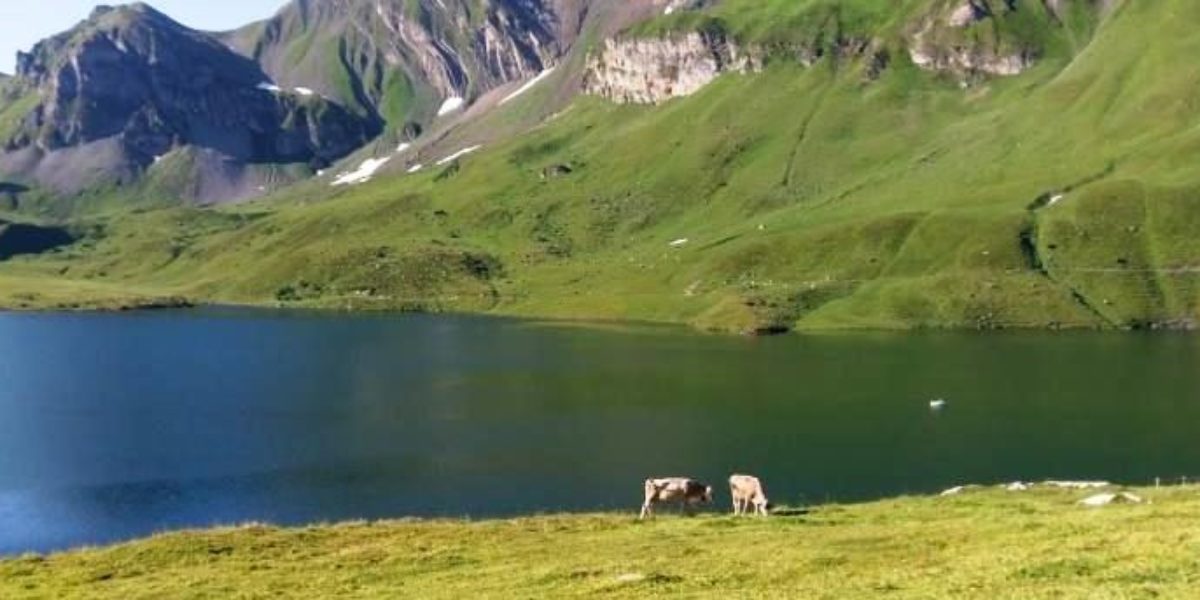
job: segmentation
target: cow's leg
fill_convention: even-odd
[[[652,501],[648,499],[643,503],[639,519],[643,520],[649,516],[653,516],[652,505]]]

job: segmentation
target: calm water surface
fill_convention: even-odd
[[[168,529],[259,520],[285,524],[412,515],[494,516],[545,511],[637,508],[642,478],[652,475],[690,475],[720,483],[733,470],[760,474],[775,502],[850,500],[932,490],[960,483],[1049,478],[1101,478],[1132,482],[1200,474],[1200,338],[1182,335],[1081,334],[875,334],[798,336],[758,340],[700,335],[673,329],[589,329],[539,326],[515,321],[453,317],[312,315],[254,311],[210,310],[123,315],[0,315],[0,555],[122,540]],[[933,414],[927,405],[932,398],[946,398],[948,409]]]

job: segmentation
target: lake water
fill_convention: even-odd
[[[415,515],[486,516],[601,509],[636,511],[646,476],[691,475],[715,483],[722,510],[728,503],[721,483],[732,471],[759,473],[776,503],[851,500],[932,491],[960,483],[1060,478],[1100,478],[1137,483],[1200,474],[1200,339],[1194,336],[1074,333],[801,335],[767,339],[708,336],[675,329],[554,327],[507,320],[459,317],[326,315],[233,310],[114,315],[0,315],[0,554],[110,542],[176,528],[259,521],[285,524]],[[949,401],[941,413],[928,408],[934,397]]]

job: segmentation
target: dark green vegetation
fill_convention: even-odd
[[[670,516],[639,524],[631,515],[552,516],[490,522],[406,521],[284,529],[262,526],[165,535],[115,547],[0,561],[0,594],[6,598],[247,597],[566,597],[570,596],[655,597],[670,594],[692,597],[875,598],[1194,598],[1200,537],[1195,515],[1200,506],[1194,487],[1138,491],[1154,503],[1087,509],[1075,503],[1085,493],[1053,491],[980,491],[952,498],[905,498],[862,505],[824,506],[765,519],[706,516],[688,519]]]
[[[380,176],[364,186],[334,190],[322,181],[295,187],[267,202],[227,210],[81,213],[76,222],[101,233],[64,252],[11,264],[2,271],[140,289],[210,301],[359,308],[486,311],[577,318],[616,318],[683,322],[720,330],[775,331],[793,328],[930,327],[1190,327],[1197,319],[1200,209],[1194,164],[1200,144],[1195,57],[1200,41],[1189,25],[1200,18],[1200,5],[1186,0],[1147,2],[1054,2],[1054,14],[1037,2],[1018,2],[1019,10],[954,31],[925,26],[932,7],[947,12],[954,3],[914,0],[903,3],[728,0],[701,17],[674,17],[640,26],[639,34],[656,35],[686,25],[717,27],[768,50],[763,73],[723,77],[694,96],[655,108],[616,106],[596,98],[577,98],[565,113],[520,136],[494,143],[460,161],[410,176]],[[1032,60],[1032,68],[1015,77],[917,69],[906,50],[919,31],[933,50],[949,52],[964,45],[979,57],[1012,51]],[[545,101],[535,90],[487,118],[502,121]]]

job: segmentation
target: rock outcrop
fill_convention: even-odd
[[[725,73],[745,73],[762,69],[762,59],[756,52],[744,50],[719,32],[692,32],[676,36],[661,38],[619,38],[606,40],[601,50],[590,57],[584,79],[584,92],[620,103],[657,104],[673,98],[691,95]]]
[[[1036,63],[1041,49],[1005,39],[997,20],[1002,21],[1021,8],[1015,0],[957,0],[933,11],[922,19],[909,41],[909,57],[916,66],[926,70],[950,73],[961,78],[977,76],[1014,76],[1022,73]],[[1046,13],[1053,10],[1045,6]]]

